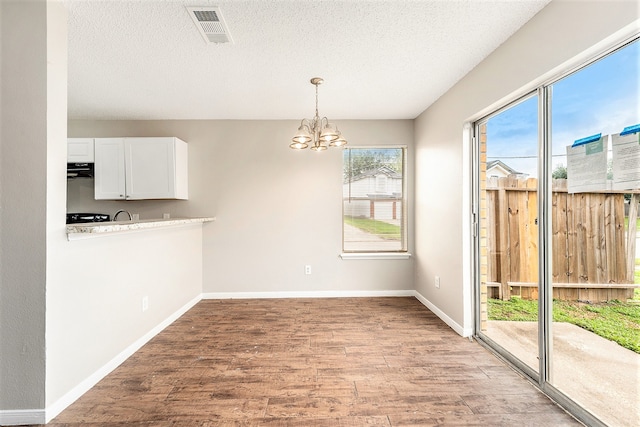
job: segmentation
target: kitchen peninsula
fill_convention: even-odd
[[[68,224],[66,228],[68,240],[76,240],[122,233],[161,228],[176,227],[215,221],[215,217],[198,217],[196,218],[179,218],[157,219],[126,221],[100,222],[96,223]]]

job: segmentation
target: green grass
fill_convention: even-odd
[[[358,228],[365,232],[377,235],[385,239],[392,240],[400,240],[401,234],[401,230],[400,226],[387,223],[383,221],[374,220],[366,218],[357,218],[345,216],[344,219],[345,224],[348,224]]]
[[[567,301],[554,300],[553,309],[553,321],[571,323],[605,338],[615,342],[624,347],[640,354],[640,303],[612,301],[607,303],[589,304]],[[537,301],[525,300],[518,298],[512,298],[507,301],[488,299],[489,320],[532,321],[537,321],[538,307]],[[636,289],[636,297],[640,296]]]
[[[628,228],[629,217],[625,217],[624,221],[625,229],[626,231]],[[640,231],[640,218],[637,218],[636,223],[636,230]]]
[[[537,301],[529,300],[524,300],[520,298],[512,298],[508,300],[488,299],[489,320],[531,321],[537,321],[538,307]]]

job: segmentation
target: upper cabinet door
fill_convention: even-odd
[[[94,163],[94,138],[68,138],[67,163]]]
[[[151,199],[188,199],[187,172],[187,144],[179,139],[172,137],[151,137],[149,138],[125,138],[126,191],[126,198],[130,200]]]
[[[95,183],[94,187],[96,200],[117,200],[126,198],[125,177],[125,161],[124,138],[95,138]]]

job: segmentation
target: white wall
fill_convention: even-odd
[[[525,87],[532,89],[541,82],[600,52],[604,48],[634,33],[627,27],[639,18],[638,3],[634,1],[617,2],[613,1],[553,1],[415,120],[416,152],[416,290],[439,310],[468,332],[473,327],[470,306],[471,293],[469,219],[470,144],[462,138],[465,123],[522,94]],[[441,276],[441,288],[436,290],[434,283],[434,275]],[[622,34],[612,35],[622,29]]]
[[[140,231],[128,234],[99,237],[85,240],[67,241],[63,238],[50,243],[58,253],[55,266],[56,272],[51,274],[47,286],[47,407],[52,409],[54,415],[70,403],[91,384],[90,378],[98,379],[114,367],[110,363],[164,321],[199,297],[202,289],[202,230],[211,224]],[[149,306],[148,311],[142,312],[142,299],[148,296]]]
[[[341,237],[342,151],[337,149],[319,153],[291,150],[288,146],[297,126],[297,121],[71,121],[69,125],[69,136],[176,136],[186,141],[189,147],[189,201],[173,203],[172,216],[217,216],[217,221],[205,230],[203,292],[208,293],[267,292],[389,291],[413,289],[413,260],[361,261],[340,260]],[[387,121],[339,121],[340,129],[351,145],[408,145],[409,156],[413,156],[413,125],[411,120],[391,120]],[[144,215],[162,215],[153,202],[119,202]],[[409,195],[413,190],[413,164],[409,163]],[[312,275],[305,275],[303,267],[308,264],[312,266]],[[411,204],[409,210],[409,230],[413,229]]]
[[[20,165],[29,164],[32,170],[45,171],[47,166],[47,8],[44,2],[1,1],[0,6],[0,26],[2,58],[1,64],[0,183],[0,411],[7,409],[36,409],[44,407],[45,359],[45,327],[46,197],[47,177],[46,173],[29,173]]]
[[[46,407],[49,400],[49,389],[56,384],[56,374],[63,378],[74,378],[74,364],[78,347],[71,342],[64,352],[72,364],[65,369],[63,366],[49,363],[50,356],[56,354],[55,345],[51,346],[51,338],[56,336],[55,332],[58,325],[58,318],[54,314],[57,308],[52,295],[59,289],[64,288],[67,282],[66,276],[72,271],[64,265],[69,263],[68,254],[62,245],[66,239],[64,219],[66,190],[65,176],[59,164],[66,161],[67,76],[67,12],[60,2],[47,2],[47,54],[46,58],[47,94],[46,104],[47,110],[47,123],[46,148],[43,152],[46,156],[46,196],[46,211],[47,240],[46,251],[46,339],[47,345],[46,360],[45,403],[42,407]],[[71,310],[64,315],[71,315]],[[78,323],[84,326],[84,321]],[[91,255],[84,254],[83,258]]]

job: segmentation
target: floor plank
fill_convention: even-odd
[[[414,298],[337,298],[333,299],[236,300],[204,300],[167,328],[48,424],[53,427],[72,426],[121,426],[134,424],[142,426],[219,425],[242,426],[342,426],[531,425],[532,419],[547,425],[567,426],[580,425],[524,379],[479,345],[459,336]]]

